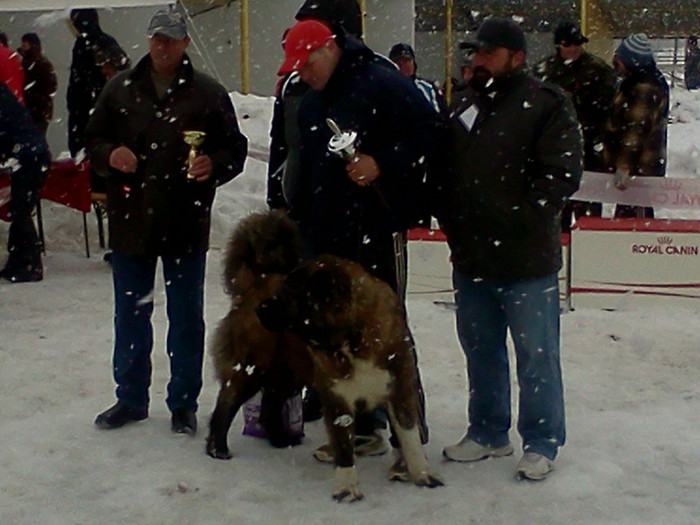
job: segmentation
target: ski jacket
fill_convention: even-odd
[[[410,79],[402,76],[395,67],[389,68],[382,64],[374,53],[360,42],[349,37],[343,42],[341,59],[323,91],[308,91],[301,103],[298,120],[301,137],[300,162],[301,189],[297,201],[291,203],[291,216],[308,228],[317,254],[327,252],[357,260],[357,254],[372,247],[372,240],[406,229],[420,211],[425,195],[422,183],[426,160],[430,153],[440,118],[427,103]],[[346,161],[328,152],[328,144],[333,134],[326,122],[327,117],[333,119],[340,128],[357,132],[360,152],[372,156],[380,168],[381,176],[369,187],[359,187],[348,178],[345,171]]]
[[[632,72],[629,76],[623,79],[613,99],[611,111],[606,129],[605,153],[608,157],[608,163],[618,170],[625,171],[630,175],[655,176],[664,176],[666,168],[667,128],[669,109],[669,87],[663,75],[654,65],[646,68],[641,68]]]
[[[558,85],[570,99],[575,109],[578,120],[581,125],[584,141],[584,163],[585,169],[597,171],[607,171],[602,155],[606,121],[610,111],[613,96],[615,92],[613,68],[601,59],[584,51],[576,61],[563,60],[557,53],[534,66],[534,74],[543,80]]]
[[[522,69],[494,81],[490,94],[478,93],[470,88],[455,94],[444,158],[447,165],[434,185],[437,199],[433,211],[447,237],[454,266],[465,275],[479,279],[514,281],[537,278],[557,272],[561,266],[560,213],[566,198],[578,188],[581,175],[582,141],[573,107],[559,89],[533,78]]]
[[[91,165],[101,175],[107,177],[107,200],[110,246],[114,250],[134,255],[176,255],[204,253],[208,248],[211,207],[216,187],[230,180],[242,171],[247,151],[247,139],[241,134],[230,98],[224,87],[211,78],[193,69],[189,58],[185,56],[164,98],[158,98],[150,75],[151,59],[147,54],[133,70],[118,74],[108,82],[100,96],[86,132],[89,141]],[[199,130],[207,133],[201,151],[212,158],[213,172],[210,179],[202,182],[190,181],[186,175],[189,146],[182,140],[184,130]],[[109,167],[109,154],[119,145],[125,145],[133,151],[139,161],[136,173],[124,173]]]

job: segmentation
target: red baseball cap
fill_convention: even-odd
[[[278,75],[283,75],[299,69],[304,65],[310,53],[319,48],[334,36],[329,27],[320,21],[313,19],[306,19],[298,22],[287,31],[283,38],[282,46],[285,54],[285,58],[278,71]]]

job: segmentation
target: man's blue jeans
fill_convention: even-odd
[[[466,277],[455,269],[453,273],[457,311],[457,329],[460,342],[466,356],[469,385],[469,425],[467,436],[478,443],[498,448],[509,442],[508,432],[511,425],[511,411],[509,365],[506,342],[508,328],[514,344],[519,390],[519,411],[517,428],[522,438],[524,451],[535,452],[554,460],[560,446],[565,443],[565,425],[563,391],[559,352],[560,336],[558,282],[556,274],[532,280],[512,282],[485,281]]]
[[[153,310],[155,273],[158,258],[134,256],[114,251],[111,257],[115,300],[113,374],[117,385],[116,398],[131,408],[147,408],[149,403],[149,390],[152,372],[151,352],[153,345],[153,331],[151,321]],[[177,408],[196,410],[198,397],[202,386],[202,369],[204,349],[204,334],[203,303],[206,254],[179,257],[161,256],[166,294],[166,310],[169,323],[167,334],[167,352],[170,362],[170,381],[168,385],[166,403],[171,411]]]

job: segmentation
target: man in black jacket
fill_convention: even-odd
[[[431,143],[439,126],[438,116],[410,80],[402,76],[397,69],[382,64],[368,47],[339,28],[334,32],[319,20],[309,19],[299,22],[289,30],[284,40],[285,59],[279,71],[280,76],[297,70],[302,81],[310,87],[299,108],[300,151],[299,188],[293,201],[289,203],[290,213],[306,233],[311,255],[330,253],[358,262],[371,273],[386,282],[401,295],[405,285],[405,269],[400,266],[405,257],[404,231],[418,213],[424,194],[421,190],[426,159],[431,151]],[[335,133],[326,122],[330,117],[340,129],[357,135],[357,152],[348,161],[328,151],[329,142]],[[423,439],[427,441],[427,427],[423,424],[421,430]]]
[[[433,210],[446,234],[451,251],[456,302],[458,336],[466,357],[469,382],[469,427],[462,441],[443,450],[446,458],[456,461],[472,461],[514,453],[508,435],[511,424],[510,380],[506,342],[507,328],[513,336],[520,393],[518,428],[523,440],[524,454],[517,467],[518,478],[543,479],[553,467],[553,461],[565,439],[564,403],[559,355],[560,336],[557,270],[561,267],[560,212],[567,197],[577,189],[582,171],[582,142],[574,110],[561,91],[530,76],[525,69],[525,37],[519,25],[510,19],[493,17],[483,22],[474,39],[462,46],[473,50],[474,75],[466,90],[455,93],[445,175],[438,185],[439,205]]]
[[[203,296],[206,255],[209,246],[210,212],[216,188],[241,173],[247,151],[247,140],[240,132],[232,103],[224,87],[211,78],[195,70],[185,52],[189,39],[184,19],[176,12],[159,11],[152,19],[149,28],[149,53],[131,70],[117,74],[103,89],[87,129],[91,162],[98,173],[107,178],[107,205],[115,299],[114,379],[117,384],[117,404],[97,416],[95,423],[100,428],[111,429],[147,417],[151,376],[153,289],[157,262],[160,257],[164,275],[169,325],[167,343],[171,374],[166,402],[172,413],[173,432],[195,434],[197,401],[202,385],[201,375],[204,347]],[[182,139],[185,131],[204,132],[203,141],[196,150],[197,156],[189,159],[190,146]]]
[[[297,71],[292,71],[281,79],[277,88],[270,133],[270,151],[268,167],[267,192],[267,204],[272,209],[288,209],[288,202],[294,201],[298,188],[299,172],[299,131],[297,121],[298,110],[301,99],[310,87],[300,79]],[[357,0],[306,0],[295,15],[296,20],[316,19],[325,23],[330,27],[339,27],[357,39],[362,39],[362,14]]]
[[[74,159],[81,160],[86,154],[86,127],[99,95],[109,78],[102,64],[102,57],[106,55],[113,57],[112,62],[114,69],[121,71],[128,69],[132,62],[114,38],[101,29],[97,10],[90,8],[71,10],[70,19],[77,35],[72,51],[71,66],[66,98],[68,114],[68,144],[71,155]],[[91,169],[90,182],[94,192],[104,192],[104,180]]]

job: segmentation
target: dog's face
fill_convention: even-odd
[[[307,344],[318,347],[334,347],[342,344],[357,327],[352,314],[352,279],[344,270],[342,261],[330,258],[320,258],[302,265],[287,276],[274,296],[262,302],[256,311],[263,326],[270,330],[287,330],[298,335]]]

